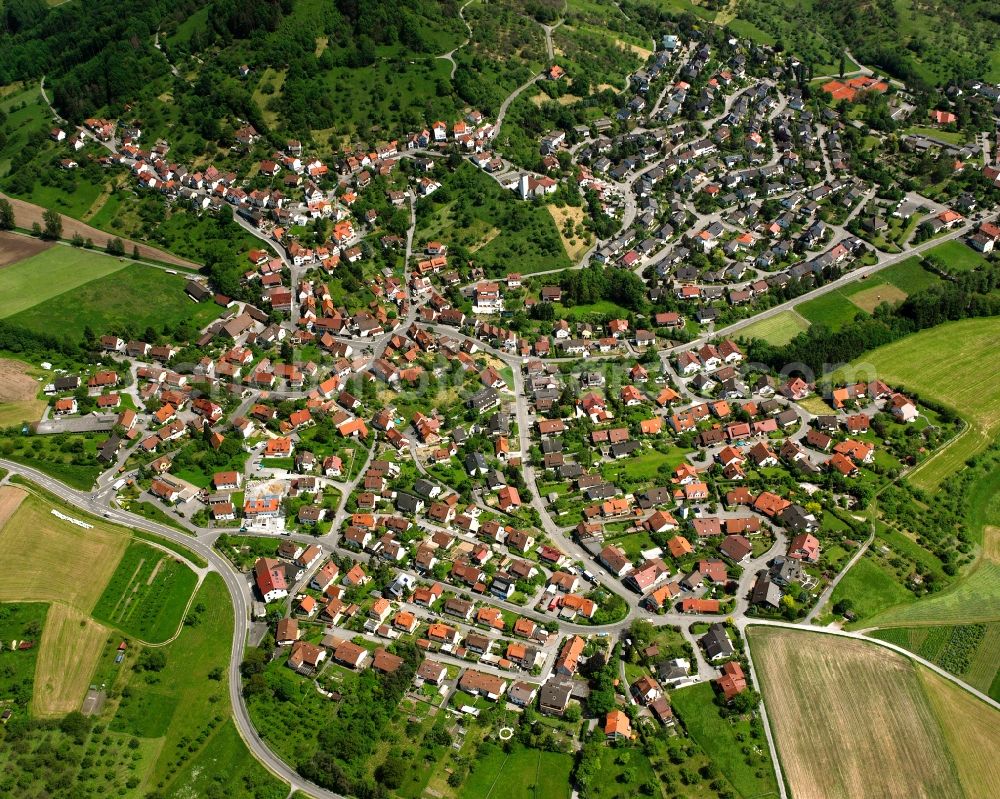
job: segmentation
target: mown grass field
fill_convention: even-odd
[[[824,324],[832,329],[836,330],[853,321],[860,309],[852,303],[842,294],[838,291],[832,291],[794,307],[795,311],[812,324]]]
[[[457,793],[459,799],[536,799],[567,799],[570,795],[570,771],[572,767],[572,760],[568,755],[525,748],[517,745],[509,754],[497,747],[478,761],[474,769]]]
[[[0,270],[0,318],[7,318],[45,302],[62,294],[72,292],[80,286],[122,270],[127,263],[116,258],[83,249],[64,246],[55,246]],[[61,311],[65,314],[73,306],[64,304]],[[50,324],[56,320],[49,319]]]
[[[956,626],[895,627],[875,630],[870,634],[874,637],[901,646],[955,674],[970,685],[1000,701],[1000,682],[997,678],[1000,671],[1000,622],[982,625]]]
[[[720,715],[719,709],[714,703],[714,690],[710,683],[705,682],[671,692],[670,702],[690,735],[716,764],[738,793],[744,797],[776,795],[778,786],[770,760],[770,754],[765,740],[758,742],[761,751],[748,756],[743,753],[743,743],[736,737],[742,734],[744,740],[750,740],[750,723],[742,718],[734,723]]]
[[[927,256],[935,256],[943,262],[950,273],[973,270],[987,264],[982,255],[961,241],[957,240],[949,240],[927,251]]]
[[[889,284],[882,284],[869,287],[853,294],[849,298],[852,303],[866,312],[871,313],[881,304],[886,302],[894,305],[906,299],[907,294],[896,286]]]
[[[975,734],[982,736],[977,747],[995,747],[1000,741],[1000,714],[975,700],[971,707],[959,688],[939,685],[908,659],[868,643],[814,633],[770,628],[750,628],[749,640],[782,765],[793,796],[833,799],[874,796],[903,799],[920,796],[940,798],[995,795],[988,788],[996,779],[995,765],[975,754],[961,750],[969,735],[961,730],[966,714],[973,713]]]
[[[1000,392],[996,391],[996,375],[1000,365],[1000,321],[991,317],[953,322],[920,332],[865,354],[853,366],[860,368],[872,367],[879,378],[894,387],[911,390],[952,408],[969,423],[968,429],[917,468],[909,477],[913,483],[925,489],[934,489],[950,474],[962,467],[964,461],[987,446],[1000,430]]]
[[[107,622],[129,634],[151,643],[163,643],[175,634],[182,620],[186,606],[197,581],[197,575],[185,565],[166,553],[147,544],[133,542],[125,552],[93,611],[94,618]]]
[[[739,336],[746,339],[759,338],[777,346],[786,344],[799,333],[807,330],[810,325],[808,321],[794,311],[783,311],[778,314],[750,325],[740,331]]]
[[[127,544],[127,538],[115,529],[95,522],[92,529],[84,529],[54,516],[50,512],[52,505],[15,487],[0,487],[0,498],[12,491],[24,497],[0,531],[0,559],[9,564],[17,564],[0,582],[0,601],[57,601],[86,613],[90,612],[115,569]],[[72,513],[71,509],[59,508],[62,512]]]
[[[968,797],[1000,796],[1000,768],[996,756],[997,747],[1000,742],[1000,722],[997,711],[967,692],[926,669],[917,669],[931,707],[941,726],[945,740],[953,757],[960,783]]]
[[[881,270],[877,273],[877,277],[909,294],[923,289],[940,282],[940,277],[922,267],[918,257],[914,256]]]
[[[63,604],[54,603],[50,607],[42,635],[32,699],[32,712],[39,717],[60,716],[79,708],[89,685],[103,645],[108,635],[108,630],[80,611]]]
[[[213,303],[195,303],[184,293],[185,275],[171,275],[158,268],[105,258],[123,268],[115,274],[92,279],[73,290],[35,300],[30,306],[9,318],[11,323],[37,332],[65,336],[80,337],[87,326],[96,332],[129,329],[139,331],[151,326],[158,330],[187,321],[199,329],[220,315],[222,309]]]
[[[5,486],[0,489],[0,558],[16,566],[0,584],[0,601],[37,601],[53,603],[48,613],[39,646],[32,698],[32,711],[39,716],[60,715],[79,708],[108,631],[87,616],[115,568],[126,545],[126,538],[112,528],[96,523],[92,529],[84,529],[51,515],[52,506],[16,487]],[[72,513],[71,509],[60,506],[60,511]]]
[[[898,302],[910,294],[939,282],[939,278],[922,267],[918,258],[912,257],[883,269],[868,279],[857,281],[796,306],[795,310],[810,323],[817,324],[822,323],[836,330],[853,321],[859,310],[870,312],[881,302]]]

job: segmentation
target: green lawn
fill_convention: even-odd
[[[835,604],[843,599],[850,599],[853,603],[853,610],[859,621],[867,619],[891,607],[913,602],[914,596],[897,581],[894,575],[869,555],[865,555],[851,568],[838,584],[832,595],[831,602]],[[866,622],[863,626],[872,626]]]
[[[748,339],[757,338],[762,339],[773,345],[778,346],[786,344],[799,333],[809,328],[809,322],[794,311],[783,311],[774,316],[752,324],[740,331],[739,336]]]
[[[748,797],[776,794],[777,784],[765,739],[760,737],[749,754],[743,754],[751,735],[751,722],[743,718],[728,719],[721,716],[719,709],[713,702],[714,692],[711,683],[706,682],[671,692],[670,697],[674,710],[691,736],[714,762],[741,796]]]
[[[938,277],[921,266],[918,257],[912,257],[878,271],[875,275],[865,280],[859,280],[796,306],[794,310],[811,323],[822,323],[836,330],[853,321],[855,317],[862,309],[852,301],[853,297],[881,285],[892,285],[906,294],[911,294],[941,281]],[[963,245],[957,245],[973,252]]]
[[[224,555],[238,568],[244,570],[249,570],[259,557],[274,558],[277,550],[277,544],[272,538],[256,536],[242,536],[223,533],[216,541],[214,548]]]
[[[985,265],[986,261],[981,254],[959,240],[950,240],[934,247],[926,252],[927,257],[933,256],[943,262],[950,273],[973,270]]]
[[[140,332],[150,326],[158,330],[187,322],[200,329],[218,316],[223,309],[213,303],[194,303],[184,292],[186,277],[182,275],[171,275],[158,268],[107,258],[111,262],[126,267],[115,274],[93,279],[71,291],[35,299],[32,306],[10,317],[12,323],[38,332],[66,336],[79,337],[88,326],[98,334],[113,330],[120,332]],[[8,270],[0,274],[1,281]]]
[[[55,245],[47,250],[0,270],[0,318],[9,317],[97,279],[105,277],[124,268],[127,263],[115,258],[95,252],[67,246]]]
[[[526,748],[518,744],[508,755],[500,747],[488,746],[488,753],[477,760],[473,769],[457,794],[460,799],[547,799],[567,799],[570,795],[570,773],[572,766],[572,759],[569,755]]]
[[[736,18],[727,23],[726,27],[739,37],[746,38],[757,44],[772,45],[775,43],[774,37],[770,34],[762,30],[747,20]]]
[[[965,143],[968,138],[966,134],[960,131],[948,131],[933,127],[915,125],[906,129],[903,133],[929,137],[935,139],[959,146]]]
[[[795,311],[807,320],[813,324],[824,324],[832,329],[836,330],[853,321],[860,309],[838,291],[832,291],[794,307]]]
[[[198,576],[185,565],[160,550],[143,543],[131,543],[93,611],[93,617],[150,643],[161,643],[176,634]]]
[[[604,300],[593,303],[568,307],[564,306],[560,303],[553,303],[556,319],[564,319],[570,322],[585,321],[592,317],[602,318],[607,317],[626,317],[630,313],[627,309],[610,300]]]
[[[688,451],[679,447],[672,447],[667,454],[654,449],[644,450],[638,455],[608,463],[601,468],[601,472],[605,479],[613,482],[626,478],[633,481],[646,481],[654,479],[661,474],[661,470],[670,471],[683,461]]]
[[[623,536],[613,537],[607,533],[607,541],[622,548],[634,563],[639,563],[642,559],[640,552],[656,547],[648,532],[643,531]]]
[[[933,273],[928,271],[921,266],[919,258],[915,256],[883,269],[877,273],[877,277],[909,294],[927,288],[940,282],[940,278]]]
[[[102,184],[91,182],[77,170],[67,173],[60,176],[71,181],[66,187],[36,183],[30,194],[23,195],[23,199],[46,208],[52,208],[67,216],[82,219],[100,195],[102,191]],[[97,246],[103,246],[104,240],[96,240]]]

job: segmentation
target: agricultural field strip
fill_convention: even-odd
[[[41,716],[61,715],[79,709],[109,631],[106,627],[77,610],[57,602],[52,602],[43,630],[36,672],[35,689],[32,700],[34,711]]]
[[[869,639],[861,639],[870,644],[885,646],[899,653],[910,661],[916,662],[929,670],[922,673],[918,668],[914,673],[918,678],[935,679],[940,678],[960,687],[963,691],[951,690],[951,693],[981,714],[990,715],[983,705],[975,701],[970,695],[974,695],[990,706],[994,711],[1000,709],[1000,704],[972,689],[947,673],[904,649],[885,642]],[[777,689],[786,692],[785,700],[789,689],[795,694],[794,688],[790,689],[787,685],[789,674],[806,673],[798,670],[788,671],[788,661],[793,657],[799,655],[807,657],[809,652],[815,653],[816,647],[808,648],[804,647],[791,651],[784,652],[784,657],[780,657],[768,664],[761,663],[774,655],[773,647],[764,647],[757,655],[758,665],[772,666],[778,669],[772,672]],[[958,750],[955,760],[959,760],[958,768],[961,773],[960,779],[964,787],[970,784],[978,785],[980,779],[990,781],[990,785],[1000,780],[992,763],[984,764],[974,753],[970,756]],[[820,775],[828,777],[832,774],[839,775],[839,766],[835,765],[829,769],[822,769],[817,766],[816,755],[822,756],[825,749],[821,746],[817,748],[810,743],[806,750],[797,752],[808,765],[804,768],[798,768],[801,763],[792,762],[792,772],[788,778],[795,784],[795,777],[811,780],[820,779]],[[808,698],[799,696],[792,700],[796,707],[785,707],[786,713],[776,712],[776,730],[795,722],[788,722],[789,718],[802,719],[802,711],[813,707],[816,701],[816,691],[811,691]],[[830,629],[809,629],[796,625],[779,622],[755,622],[756,626],[782,628],[858,639],[859,635]],[[829,792],[830,787],[815,794],[804,790],[801,795],[830,797],[834,795],[865,796],[871,795],[867,791],[870,787],[870,780],[866,775],[861,780],[866,787],[860,793],[834,794]],[[854,735],[871,717],[872,699],[864,705],[865,711],[858,720],[858,724],[843,734]],[[798,740],[813,742],[815,729],[796,737],[794,733],[790,739],[791,747],[785,757],[790,754],[794,755]],[[951,739],[956,737],[955,725],[949,726],[950,717],[939,719],[943,730],[942,735],[947,735]],[[847,693],[854,692],[858,683],[858,669],[852,668],[848,677],[851,687]],[[910,737],[905,738],[909,744],[926,734],[926,727],[917,726]],[[895,705],[891,705],[892,716],[900,723],[907,724],[913,722],[910,716],[900,716],[895,713]],[[873,764],[864,774],[881,774],[885,763],[880,759],[878,765]],[[916,760],[913,768],[915,773],[926,768],[926,761]],[[873,735],[871,741],[882,747],[896,745],[891,741],[878,743],[879,736]],[[905,787],[896,785],[903,793],[887,792],[883,795],[910,796]],[[927,690],[921,690],[920,695],[924,697],[923,704],[929,709],[932,699],[926,696]],[[983,729],[996,730],[996,720],[991,718],[989,722],[983,725]],[[892,680],[886,686],[887,691],[898,690],[898,680]],[[949,765],[954,768],[951,759],[945,756],[942,767],[945,771],[949,770]],[[933,794],[937,796],[952,795],[945,792],[948,786],[940,785],[941,790]],[[836,653],[835,660],[842,660],[845,649],[841,649]],[[820,683],[826,686],[833,675],[827,674]],[[768,692],[765,679],[761,684],[766,697]],[[975,792],[971,795],[996,795],[989,791],[985,793]],[[885,730],[885,725],[880,722],[874,729]],[[956,796],[961,796],[962,792],[956,783]],[[751,671],[755,668],[751,659]],[[954,743],[951,752],[956,753]],[[785,746],[789,747],[789,741],[785,741]],[[937,772],[932,772],[933,776],[937,777]],[[787,766],[784,773],[789,774]],[[909,758],[908,750],[904,755]],[[930,721],[932,727],[937,726]],[[835,745],[831,751],[836,751]],[[946,684],[938,679],[941,684]]]
[[[747,619],[744,624],[745,630],[755,627],[778,628],[822,635],[833,636],[864,642],[889,649],[927,668],[952,683],[964,689],[1000,712],[1000,702],[994,700],[980,691],[968,685],[959,678],[927,660],[899,645],[890,642],[869,637],[861,632],[851,632],[829,628],[806,627],[798,624],[760,619]]]

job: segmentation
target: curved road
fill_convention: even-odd
[[[153,533],[195,552],[207,561],[210,566],[205,570],[219,573],[230,595],[234,612],[234,636],[229,665],[229,694],[235,722],[242,738],[255,757],[276,776],[289,783],[291,791],[303,789],[318,799],[344,799],[341,795],[320,787],[303,778],[271,750],[255,729],[242,697],[240,668],[246,645],[249,627],[251,590],[247,577],[236,572],[227,560],[217,553],[207,541],[127,512],[107,507],[107,492],[83,492],[72,489],[39,471],[14,462],[0,459],[0,465],[11,474],[21,474],[72,506],[119,524]],[[755,625],[778,627],[856,639],[887,648],[923,665],[945,679],[967,690],[1000,711],[1000,704],[934,664],[894,644],[866,637],[862,633],[806,626],[802,623],[790,623],[745,617],[747,585],[741,585],[738,595],[735,625],[744,636],[747,627]],[[656,616],[640,610],[637,596],[628,602],[630,611],[620,622],[602,626],[560,625],[560,632],[621,634],[636,618],[645,618],[655,625],[679,625],[683,628],[701,621],[718,621],[718,617],[671,613]],[[781,770],[766,715],[766,708],[762,702],[761,713],[769,740],[779,784],[782,785]],[[747,568],[740,583],[746,582],[754,575],[755,569]],[[615,583],[616,593],[626,593],[620,583]],[[551,524],[547,512],[541,516]],[[754,663],[750,659],[751,675]]]
[[[255,730],[242,697],[240,668],[247,640],[249,625],[249,585],[245,577],[235,572],[228,562],[210,546],[193,536],[123,511],[107,508],[91,494],[74,490],[38,471],[11,461],[0,460],[0,465],[11,473],[21,474],[64,501],[97,517],[103,517],[122,525],[147,531],[194,551],[209,563],[209,570],[220,574],[230,595],[234,611],[234,637],[229,666],[229,694],[236,726],[248,747],[261,762],[276,776],[290,784],[292,790],[304,790],[318,799],[345,799],[340,795],[324,789],[304,779],[273,752]]]

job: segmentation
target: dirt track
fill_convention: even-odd
[[[63,226],[63,237],[68,240],[78,233],[85,238],[91,238],[97,247],[103,247],[109,238],[113,238],[114,234],[99,230],[73,218],[61,215]],[[138,246],[140,257],[198,270],[199,265],[143,243],[122,238],[127,253],[131,253],[133,246]],[[19,227],[30,229],[35,222],[43,225],[44,208],[0,193],[1,197],[9,200],[14,210],[16,223]]]

